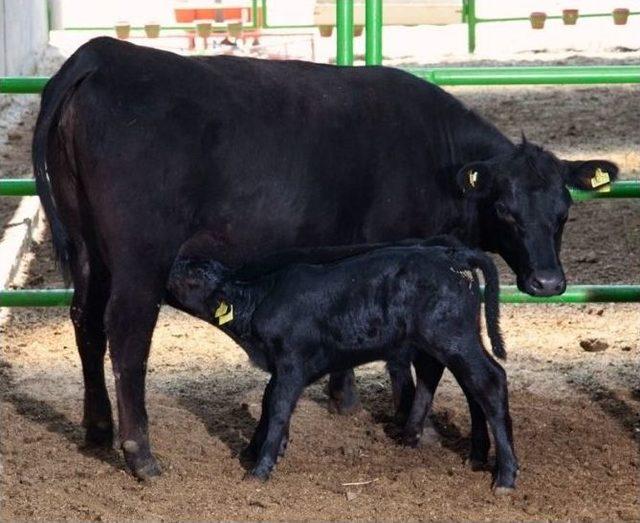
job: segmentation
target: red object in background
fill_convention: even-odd
[[[181,23],[188,23],[193,22],[196,16],[196,9],[180,8],[175,8],[174,10],[176,22]]]
[[[195,18],[199,20],[203,19],[212,20],[216,18],[216,9],[197,9],[195,14]]]

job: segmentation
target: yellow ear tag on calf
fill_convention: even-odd
[[[223,301],[214,312],[214,316],[218,321],[218,325],[222,325],[229,322],[233,320],[234,316],[233,315],[233,305],[229,305]]]
[[[610,178],[609,173],[603,171],[599,168],[597,168],[594,175],[590,180],[592,188],[596,188],[601,187],[610,183]]]
[[[471,171],[471,169],[468,173],[468,179],[469,185],[473,188],[475,188],[477,184],[478,176],[478,172],[476,171]]]

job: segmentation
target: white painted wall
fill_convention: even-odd
[[[7,76],[27,75],[33,73],[35,66],[46,46],[48,41],[48,30],[46,1],[40,0],[0,0],[0,75]]]

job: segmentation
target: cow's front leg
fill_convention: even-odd
[[[127,465],[134,475],[140,479],[148,479],[160,474],[160,467],[151,452],[148,433],[148,422],[145,404],[145,382],[147,361],[152,336],[161,302],[163,287],[155,285],[143,275],[134,276],[132,271],[128,276],[114,279],[106,313],[106,326],[117,396],[120,442]]]
[[[361,409],[361,404],[355,386],[355,375],[353,369],[347,371],[331,373],[328,386],[329,398],[329,410],[334,413],[342,414],[346,415],[351,414]]]
[[[272,388],[270,396],[266,434],[259,453],[255,467],[250,471],[249,476],[264,481],[268,479],[276,463],[284,441],[288,434],[291,416],[304,386],[304,380],[297,373],[286,371],[277,373],[272,378]]]

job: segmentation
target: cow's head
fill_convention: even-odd
[[[571,202],[571,198],[566,186],[587,190],[599,189],[615,179],[619,170],[616,165],[605,160],[563,161],[538,146],[527,143],[525,139],[513,152],[484,161],[467,164],[459,171],[457,180],[466,198],[475,199],[478,206],[481,231],[481,247],[500,254],[516,274],[518,287],[522,291],[534,296],[549,296],[563,293],[566,287],[564,272],[559,257],[563,229]]]
[[[217,261],[185,258],[179,257],[173,264],[167,284],[167,289],[171,296],[182,309],[206,321],[214,322],[214,311],[210,310],[210,298],[221,287],[229,273],[229,269]]]

